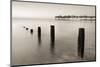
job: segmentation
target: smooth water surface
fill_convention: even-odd
[[[13,19],[12,22],[12,64],[15,65],[19,65],[36,64],[53,63],[67,62],[84,61],[88,61],[95,60],[95,21],[81,21],[75,20],[77,21],[72,20],[68,21],[50,20],[41,20],[23,19]],[[85,30],[85,46],[84,57],[82,60],[79,56],[78,58],[77,52],[78,40],[78,36],[79,28],[84,28]],[[50,25],[54,25],[55,27],[55,43],[54,48],[51,44],[50,39]],[[39,44],[38,37],[38,26],[42,27],[41,28],[41,41]],[[22,26],[28,27],[29,29],[27,30]],[[30,29],[33,29],[33,33],[30,32]]]

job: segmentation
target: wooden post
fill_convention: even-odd
[[[51,39],[50,43],[51,41],[50,47],[51,45],[51,53],[54,54],[55,44],[55,29],[54,25],[51,25],[50,30],[50,39],[51,37],[50,41]]]
[[[51,25],[51,31],[50,29],[51,35],[51,41],[52,43],[55,42],[55,29],[54,25]]]
[[[31,35],[33,33],[33,29],[30,29]]]
[[[38,40],[40,44],[41,42],[41,27],[39,25],[38,30]]]
[[[26,28],[27,31],[29,28]]]
[[[85,36],[85,32],[84,28],[79,28],[79,32],[78,39],[78,56],[82,58],[84,57],[84,42]]]

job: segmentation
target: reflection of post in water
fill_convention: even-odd
[[[54,56],[55,50],[55,43],[53,41],[51,44],[50,42],[50,46],[51,54],[53,54]]]
[[[78,39],[78,56],[82,58],[84,57],[84,43],[85,35],[84,28],[79,28],[79,32]]]
[[[50,41],[51,39],[50,43],[51,41],[50,48],[51,46],[51,51],[54,55],[55,42],[55,29],[54,25],[51,25],[50,30],[50,39],[51,37]]]
[[[33,34],[33,29],[30,29],[30,33]]]
[[[41,43],[41,27],[39,25],[38,30],[38,41],[40,45]]]

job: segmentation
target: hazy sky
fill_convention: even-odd
[[[88,15],[92,16],[93,15],[94,17],[95,13],[95,7],[93,6],[83,6],[69,5],[54,4],[41,3],[37,3],[25,2],[17,2],[13,1],[12,4],[12,14],[13,18],[54,18],[54,16],[61,15]]]

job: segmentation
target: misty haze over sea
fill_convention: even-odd
[[[33,3],[21,2],[17,2],[13,1],[12,4],[12,65],[21,65],[34,64],[38,64],[55,63],[66,62],[85,61],[91,61],[95,60],[95,34],[95,23],[96,25],[95,16],[95,7],[89,6],[81,6],[67,5],[51,4]],[[82,58],[81,59],[78,55],[78,42],[79,28],[84,28],[85,32],[84,47],[84,57]],[[55,30],[55,42],[52,46],[51,41],[51,26],[54,26]],[[68,15],[73,16],[71,15],[78,16],[94,16],[94,18],[90,19],[92,18],[64,18],[65,14],[68,17]],[[38,35],[39,30],[41,34],[42,35]],[[56,16],[60,16],[60,20],[59,17],[55,18]],[[40,36],[40,41],[39,39]]]

